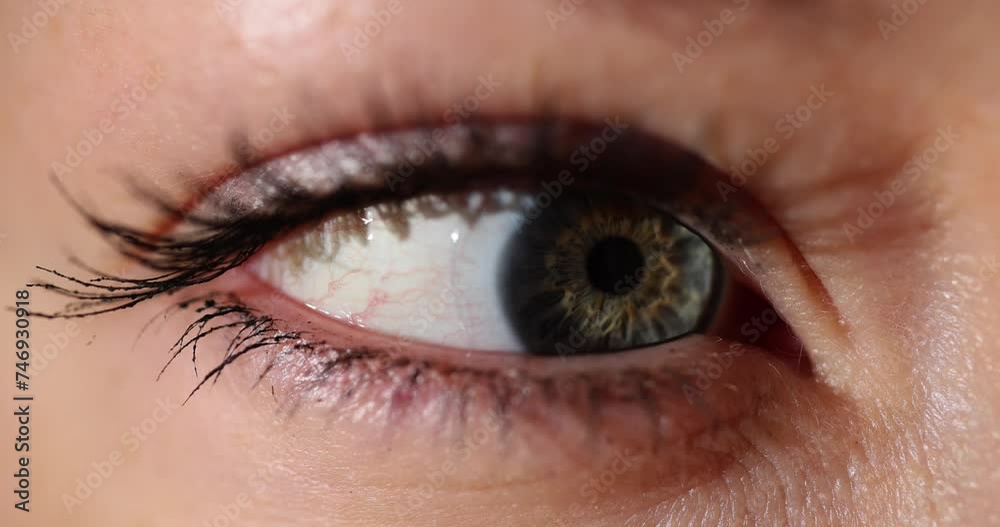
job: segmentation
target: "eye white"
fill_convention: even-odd
[[[527,197],[504,190],[489,194],[490,211],[476,210],[488,199],[480,193],[466,194],[463,207],[455,207],[439,198],[421,198],[398,204],[395,210],[373,207],[363,210],[359,228],[348,228],[343,218],[334,218],[286,241],[256,259],[251,270],[278,289],[333,318],[389,336],[462,349],[492,351],[523,351],[523,346],[507,319],[499,284],[506,243],[516,232],[523,217],[519,203]],[[437,212],[426,214],[427,205]]]

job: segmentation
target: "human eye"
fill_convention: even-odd
[[[760,278],[792,270],[777,230],[750,198],[719,195],[721,175],[697,155],[638,129],[611,134],[608,122],[482,122],[360,134],[264,160],[223,175],[186,208],[144,191],[139,194],[167,212],[167,233],[144,233],[84,212],[118,247],[158,274],[144,279],[107,278],[88,282],[53,273],[70,284],[38,284],[77,300],[61,316],[83,316],[117,310],[186,288],[193,289],[173,309],[195,315],[171,349],[164,370],[185,353],[200,368],[191,396],[235,369],[254,386],[269,385],[281,408],[365,422],[363,437],[390,426],[395,434],[440,437],[479,423],[502,422],[510,431],[507,445],[532,460],[557,443],[573,451],[594,450],[603,460],[626,451],[649,457],[659,468],[684,467],[675,483],[719,466],[726,454],[691,447],[692,439],[733,442],[732,432],[716,423],[740,419],[753,409],[752,386],[776,360],[807,376],[800,343],[768,303]],[[430,415],[442,430],[425,428]],[[749,348],[756,350],[754,361],[743,358]],[[732,389],[711,390],[717,382]]]
[[[374,140],[394,147],[384,149],[396,170],[381,169],[387,187],[402,185],[410,178],[428,178],[423,166],[414,167],[410,160],[438,154],[442,165],[456,172],[469,171],[472,160],[483,165],[467,176],[468,191],[458,187],[446,193],[425,192],[400,199],[388,197],[333,216],[268,248],[249,265],[250,271],[282,293],[348,325],[410,341],[464,350],[525,352],[540,355],[615,352],[667,342],[705,328],[718,318],[720,299],[734,285],[710,245],[661,205],[682,192],[696,193],[694,187],[675,190],[660,205],[629,192],[629,186],[644,176],[618,161],[639,143],[608,129],[548,129],[549,143],[533,144],[538,131],[529,126],[449,127],[435,143],[429,131],[389,134]],[[650,157],[645,170],[660,171],[667,177],[689,180],[698,167],[682,156],[657,159],[649,152],[634,152]],[[303,163],[322,163],[325,152],[347,146],[335,143],[300,155]],[[285,160],[278,160],[257,170],[286,174],[290,182],[298,176]],[[593,141],[598,151],[586,165],[576,163]],[[602,183],[602,175],[617,168],[616,178]],[[482,158],[492,152],[503,152],[503,157]],[[568,149],[573,139],[581,141],[576,150]],[[358,147],[356,139],[343,142]]]

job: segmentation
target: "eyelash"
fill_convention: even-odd
[[[271,185],[271,196],[265,213],[243,210],[226,203],[213,203],[214,209],[204,214],[175,203],[133,181],[130,186],[138,198],[156,207],[164,216],[172,220],[174,234],[139,229],[103,219],[77,202],[57,178],[53,181],[66,200],[122,255],[161,275],[136,279],[105,274],[74,260],[77,265],[98,277],[85,281],[48,268],[38,269],[80,287],[76,288],[45,282],[32,284],[76,300],[63,311],[47,315],[53,318],[87,317],[129,308],[161,295],[211,281],[246,262],[264,246],[302,226],[312,224],[328,216],[373,205],[386,204],[430,193],[444,193],[500,184],[511,186],[540,180],[530,174],[556,174],[570,167],[567,147],[594,135],[590,129],[576,124],[545,124],[539,125],[514,125],[513,131],[530,134],[530,146],[518,154],[529,154],[533,157],[519,160],[508,167],[476,165],[479,159],[440,157],[406,178],[398,190],[388,179],[373,186],[370,180],[354,187],[351,182],[319,195],[293,182],[277,180],[265,162],[254,167],[242,167],[242,171],[259,170],[248,186]],[[714,230],[719,244],[739,237],[741,244],[752,231],[745,225],[735,227],[734,208],[718,207],[704,196],[704,188],[697,188],[693,167],[701,161],[672,147],[643,137],[627,147],[602,154],[601,163],[620,172],[639,174],[643,168],[683,167],[668,180],[657,179],[654,184],[663,201],[674,201],[666,209],[713,207],[710,211],[694,213]],[[466,130],[472,144],[481,147],[491,125],[449,126],[449,130]],[[378,162],[367,168],[374,173],[389,173],[401,163],[399,155],[390,162]],[[604,171],[599,167],[584,174],[588,181],[600,181]],[[637,151],[645,155],[637,161],[632,155]],[[650,147],[661,150],[650,157]],[[344,179],[332,174],[329,179]]]
[[[174,225],[169,234],[143,230],[104,220],[75,201],[61,184],[56,185],[79,212],[119,253],[156,273],[147,279],[111,276],[83,266],[97,277],[85,281],[48,268],[38,268],[67,283],[63,285],[47,282],[32,284],[71,299],[63,311],[38,315],[53,318],[87,317],[131,308],[146,301],[214,280],[245,263],[266,245],[328,216],[432,193],[455,192],[498,185],[527,185],[568,168],[572,150],[583,139],[594,137],[594,129],[573,123],[513,124],[505,128],[487,124],[462,125],[448,128],[475,147],[463,156],[439,156],[420,166],[396,188],[389,181],[353,180],[326,165],[324,179],[340,181],[340,186],[321,193],[286,179],[267,162],[243,167],[230,182],[255,189],[267,183],[268,203],[260,209],[250,209],[224,193],[206,193],[208,207],[190,210],[138,185],[132,185],[138,197],[158,208]],[[185,351],[190,351],[197,372],[197,345],[209,336],[224,330],[235,331],[221,360],[199,379],[189,398],[240,358],[259,351],[272,356],[255,382],[260,384],[279,362],[294,354],[314,357],[311,371],[301,372],[295,378],[310,380],[302,394],[335,381],[337,372],[349,367],[360,378],[375,372],[402,385],[391,387],[391,401],[411,401],[429,378],[448,383],[454,394],[485,387],[494,409],[504,416],[516,390],[545,394],[545,402],[595,412],[592,402],[638,401],[656,406],[654,393],[672,400],[690,376],[674,367],[663,371],[628,369],[606,374],[534,376],[522,372],[462,367],[442,361],[414,360],[392,351],[336,346],[301,332],[284,330],[284,323],[251,307],[235,294],[213,292],[178,302],[174,308],[194,311],[197,317],[174,344],[161,374]],[[656,200],[665,207],[709,227],[718,246],[741,246],[767,233],[750,227],[752,221],[741,221],[735,202],[720,206],[707,192],[714,189],[703,162],[686,152],[642,135],[612,146],[581,175],[581,187],[596,186],[610,174],[629,174],[637,194],[649,196],[647,189],[656,189]],[[382,174],[399,166],[401,156],[396,151],[389,162],[374,160],[366,168],[369,174]],[[489,153],[486,146],[496,146],[499,129],[519,138],[512,153],[499,148]],[[578,382],[587,390],[569,390],[573,398],[558,400],[556,382]],[[392,150],[407,140],[390,134],[378,151]],[[349,399],[359,385],[353,384],[338,393]],[[665,180],[660,172],[664,167],[680,170]]]

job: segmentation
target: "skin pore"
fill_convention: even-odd
[[[66,0],[35,34],[22,28],[42,8],[34,2],[4,4],[0,27],[17,35],[0,53],[0,68],[5,74],[0,151],[9,164],[0,212],[1,294],[9,296],[41,276],[35,265],[68,269],[67,253],[114,274],[143,273],[107,246],[57,191],[52,171],[81,202],[116,220],[150,228],[159,218],[121,183],[130,174],[179,201],[192,199],[192,189],[233,162],[233,137],[246,136],[252,158],[265,159],[346,135],[466,119],[556,116],[602,123],[615,118],[692,150],[732,177],[719,190],[719,201],[746,193],[779,224],[793,257],[769,246],[747,261],[795,263],[756,266],[754,276],[769,301],[802,341],[815,372],[808,377],[758,352],[739,356],[704,393],[714,414],[670,398],[671,417],[697,431],[657,449],[627,428],[631,416],[610,409],[598,434],[563,412],[542,409],[510,420],[477,411],[460,426],[430,410],[394,425],[309,404],[293,412],[279,403],[289,385],[251,387],[258,373],[248,362],[180,405],[199,379],[186,356],[155,380],[186,320],[167,319],[140,337],[140,329],[178,299],[162,298],[98,318],[32,320],[36,349],[53,342],[51,358],[35,358],[31,514],[3,507],[3,525],[255,525],[419,526],[652,525],[986,525],[1000,522],[997,358],[1000,249],[996,142],[1000,133],[1000,82],[993,45],[1000,6],[989,2],[837,2],[634,0],[465,2],[219,0],[148,3]],[[623,361],[690,369],[727,348],[707,340],[674,355],[657,348],[580,363],[571,358],[557,368],[614,369]],[[300,309],[237,272],[203,291],[237,291],[285,314]],[[32,306],[55,310],[59,301],[32,289]],[[14,451],[4,451],[5,468],[14,466]],[[5,419],[4,438],[17,432]]]

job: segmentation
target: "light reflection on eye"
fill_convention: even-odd
[[[618,351],[669,341],[698,330],[715,317],[723,271],[713,251],[705,241],[664,212],[623,196],[568,193],[557,199],[540,214],[527,214],[533,196],[517,191],[497,190],[415,198],[400,203],[368,207],[357,214],[337,215],[264,251],[250,266],[251,271],[284,293],[334,318],[371,331],[464,350],[527,352],[540,355]]]

